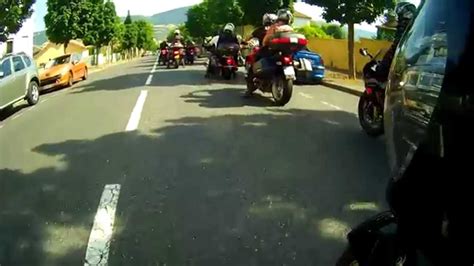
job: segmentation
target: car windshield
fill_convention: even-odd
[[[451,231],[453,213],[433,208],[459,205],[434,197],[453,187],[450,180],[469,180],[455,168],[435,171],[442,162],[461,161],[470,166],[467,143],[463,158],[453,157],[452,143],[457,143],[458,129],[473,125],[472,115],[450,118],[473,109],[472,98],[460,92],[449,94],[446,88],[473,90],[456,83],[467,78],[472,54],[473,0],[412,0],[406,1],[358,0],[75,0],[0,0],[0,63],[1,76],[0,82],[0,266],[125,265],[183,266],[358,265],[350,252],[366,249],[374,253],[374,265],[415,265],[404,252],[419,254],[415,242],[430,243],[456,232],[470,232],[470,219],[460,221],[467,226]],[[386,211],[396,216],[393,223],[414,222],[401,230],[392,230],[396,236],[385,239],[386,230],[372,230],[362,247],[353,247],[347,236],[363,222]],[[404,174],[412,174],[422,187],[408,191],[411,200],[392,201],[389,181],[411,184]],[[379,263],[388,254],[396,254],[394,261]],[[413,168],[410,162],[426,162],[423,169]],[[412,238],[437,232],[426,241]],[[465,136],[474,136],[469,130],[460,132],[459,141]],[[456,241],[450,239],[436,246],[435,255],[440,247]],[[398,203],[414,208],[397,211]],[[449,180],[437,178],[437,173],[447,173]],[[399,218],[399,214],[421,214],[415,217]],[[468,214],[472,206],[458,208]],[[365,48],[380,64],[364,53]],[[416,227],[426,224],[426,232]],[[407,3],[421,4],[418,9]],[[338,263],[343,255],[346,263]]]
[[[46,68],[50,68],[55,66],[60,65],[66,64],[70,62],[70,55],[66,55],[68,56],[62,56],[54,59],[50,61],[46,64]]]

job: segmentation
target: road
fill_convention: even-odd
[[[321,86],[295,86],[293,99],[284,107],[273,106],[269,96],[257,95],[251,99],[243,98],[244,85],[241,78],[230,82],[204,79],[203,65],[170,70],[158,67],[153,71],[156,57],[147,57],[92,74],[89,79],[70,88],[42,95],[41,102],[33,108],[16,108],[13,114],[4,115],[0,124],[0,265],[74,265],[107,263],[113,265],[332,265],[345,246],[344,235],[350,227],[384,208],[384,192],[388,174],[383,139],[371,139],[361,132],[356,115],[357,97]]]

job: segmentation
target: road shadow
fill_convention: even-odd
[[[71,140],[58,143],[46,143],[34,148],[31,152],[58,159],[64,167],[48,167],[25,173],[19,170],[0,169],[0,265],[74,265],[83,264],[87,242],[97,206],[105,184],[122,184],[109,260],[111,265],[332,265],[345,246],[344,235],[350,227],[377,211],[351,209],[352,203],[369,202],[381,207],[388,172],[382,142],[367,138],[358,128],[356,116],[345,112],[297,110],[293,109],[258,115],[221,115],[210,117],[189,117],[166,121],[165,125],[146,134],[135,132],[109,134],[95,139]]]
[[[1,110],[0,111],[0,122],[1,122],[12,116],[17,113],[26,108],[30,106],[25,102],[19,102],[21,103],[16,103],[15,105],[7,107]]]
[[[85,93],[97,91],[112,91],[127,90],[132,89],[138,87],[145,86],[146,79],[149,75],[148,71],[138,73],[126,74],[110,77],[104,77],[100,79],[90,80],[78,84],[72,88],[74,90],[73,93]]]
[[[185,99],[185,102],[190,103],[197,103],[200,107],[215,108],[228,108],[248,106],[264,107],[273,106],[275,105],[272,99],[258,92],[251,97],[244,97],[245,90],[241,89],[231,88],[225,88],[221,89],[211,89],[194,91],[184,95],[180,96],[180,97]]]

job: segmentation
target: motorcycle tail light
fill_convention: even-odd
[[[174,51],[174,53],[173,51],[174,55],[178,55],[179,53],[179,51]]]
[[[226,61],[228,65],[233,65],[233,63],[234,63],[232,58],[228,58]]]
[[[291,57],[287,56],[285,56],[282,58],[282,62],[285,64],[283,65],[290,65],[292,61]]]
[[[366,87],[366,91],[368,95],[371,95],[373,93],[373,89],[369,87]]]

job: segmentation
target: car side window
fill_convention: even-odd
[[[1,70],[3,73],[3,78],[10,76],[12,74],[11,65],[11,60],[8,58],[1,63]]]
[[[30,67],[32,63],[30,58],[27,56],[23,56],[23,59],[27,67]]]
[[[18,56],[14,56],[12,59],[15,73],[16,72],[18,72],[24,69],[25,69],[25,65],[22,59]]]

